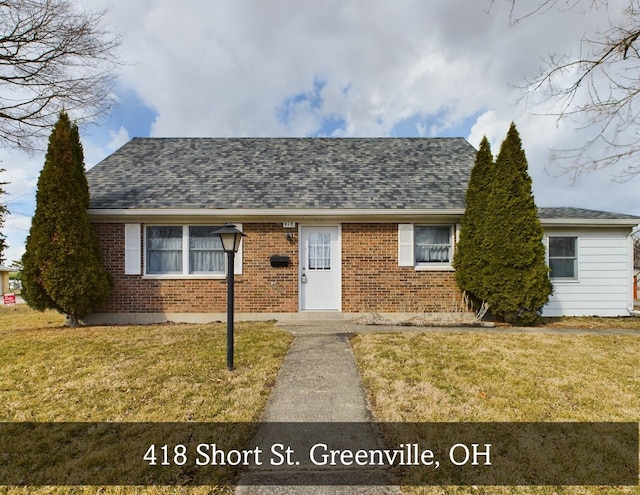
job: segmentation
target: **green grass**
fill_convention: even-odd
[[[638,422],[640,417],[640,336],[592,335],[521,334],[500,332],[496,333],[430,333],[362,334],[351,339],[355,356],[376,419],[380,421],[415,422],[627,421]],[[640,493],[640,488],[538,487],[403,487],[406,493],[573,493]]]
[[[53,312],[38,313],[22,306],[0,307],[0,421],[11,422],[33,421],[142,422],[252,422],[260,419],[276,376],[292,338],[271,323],[238,323],[235,327],[235,371],[226,370],[226,328],[225,324],[184,325],[114,326],[69,328],[63,326],[63,317]],[[199,487],[190,489],[166,487],[155,488],[95,487],[0,488],[0,492],[27,493],[213,493],[229,491],[228,487]]]

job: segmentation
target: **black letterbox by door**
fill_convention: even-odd
[[[288,267],[290,264],[290,258],[287,256],[276,255],[272,255],[270,258],[270,262],[272,267]]]

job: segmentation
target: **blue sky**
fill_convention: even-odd
[[[429,0],[349,0],[235,0],[231,2],[182,1],[178,10],[170,0],[71,0],[94,10],[109,8],[103,21],[122,37],[120,56],[124,62],[115,92],[119,103],[98,123],[81,129],[87,169],[135,136],[333,136],[391,136],[400,137],[463,136],[475,147],[486,134],[496,154],[512,120],[518,126],[527,155],[537,203],[541,206],[575,206],[640,215],[636,178],[624,183],[615,177],[625,166],[587,175],[576,181],[564,174],[552,157],[552,150],[579,147],[593,130],[554,118],[557,108],[536,93],[523,100],[523,82],[536,75],[544,58],[551,52],[579,54],[584,34],[603,27],[603,11],[558,8],[514,22],[532,3],[518,2],[513,14],[508,0]],[[28,155],[0,148],[11,213],[3,230],[11,247],[5,255],[8,261],[21,258],[34,206],[37,178],[44,162],[43,154]],[[625,4],[623,0],[609,1],[610,14]]]

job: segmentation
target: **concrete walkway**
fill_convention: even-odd
[[[291,445],[297,453],[295,446],[304,440],[306,446],[315,442],[328,444],[336,448],[357,444],[359,449],[370,449],[381,448],[379,435],[371,414],[344,326],[326,323],[321,326],[298,326],[286,328],[296,336],[285,359],[269,401],[261,425],[254,441],[266,453],[275,440],[284,445]],[[310,479],[322,479],[323,470],[305,461],[289,470],[261,467],[250,470],[243,478],[235,491],[236,495],[279,494],[384,494],[399,493],[399,487],[389,484],[393,480],[385,474],[385,478],[372,481],[381,473],[371,473],[360,469],[356,475],[353,469],[341,468],[331,468],[331,476],[345,476],[344,480],[356,480],[357,484],[346,486],[306,486]],[[336,423],[334,428],[319,430],[318,423]],[[285,485],[273,485],[283,476],[287,480]],[[288,427],[281,422],[299,424]],[[356,422],[352,428],[344,424]],[[375,485],[363,486],[367,482]],[[301,484],[293,485],[298,480]]]

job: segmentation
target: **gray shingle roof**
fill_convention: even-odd
[[[546,207],[544,208],[539,208],[538,215],[540,219],[563,219],[586,220],[637,220],[640,224],[640,217],[631,215],[592,210],[588,209],[565,207]]]
[[[135,138],[87,172],[93,209],[114,209],[161,208],[184,209],[208,208],[239,209],[325,208],[340,209],[464,209],[466,188],[476,151],[464,138]]]

